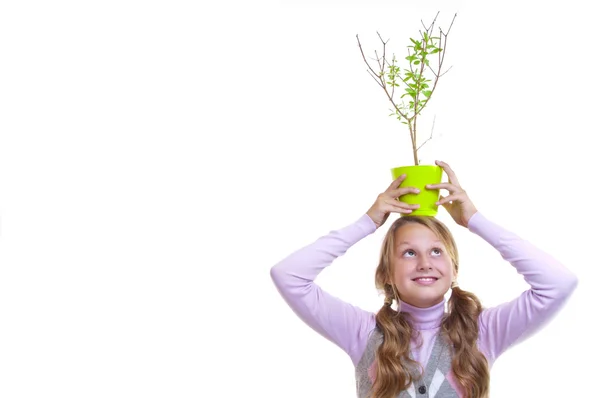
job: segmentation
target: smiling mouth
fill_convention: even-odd
[[[412,280],[418,283],[424,284],[428,284],[433,283],[439,279],[435,277],[419,277]]]

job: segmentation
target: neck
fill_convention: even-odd
[[[434,329],[440,327],[445,311],[445,305],[446,299],[439,303],[427,308],[420,308],[401,301],[399,310],[410,315],[408,318],[414,329],[419,330]]]

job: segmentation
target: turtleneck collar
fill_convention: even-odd
[[[426,308],[420,308],[401,301],[400,304],[400,311],[411,315],[408,319],[416,330],[425,330],[438,328],[441,324],[445,311],[445,297],[443,301],[433,306]]]

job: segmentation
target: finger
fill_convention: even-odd
[[[401,207],[403,208],[396,207],[395,210],[396,212],[405,214],[409,214],[420,207],[419,205],[412,205],[411,208],[407,208]]]
[[[418,188],[414,187],[404,187],[393,190],[392,189],[389,193],[390,197],[397,198],[404,195],[412,193],[417,194],[421,191]]]
[[[450,192],[455,192],[461,189],[461,188],[450,183],[440,183],[438,184],[428,184],[424,187],[427,189],[445,189],[449,191]]]
[[[405,180],[406,176],[406,174],[402,174],[394,180],[392,182],[386,190],[386,192],[389,192],[398,188],[402,182],[403,181]]]
[[[449,182],[457,186],[461,186],[460,185],[457,178],[455,173],[454,172],[448,164],[442,161],[436,160],[435,162],[438,166],[442,167],[444,171],[448,176]]]
[[[454,194],[452,194],[445,197],[441,196],[440,195],[440,200],[436,203],[439,205],[443,205],[450,202],[457,200],[460,200],[462,195],[461,196],[462,192]]]
[[[442,206],[448,210],[452,204],[451,202],[450,204],[451,199],[449,199],[449,197],[450,195],[445,197],[441,195],[437,203],[436,201],[436,205],[441,206]]]
[[[390,211],[394,211],[404,213],[410,213],[414,210],[419,208],[421,206],[418,204],[410,204],[397,200],[392,200],[390,204],[390,202],[386,202],[390,207]]]

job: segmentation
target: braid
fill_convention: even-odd
[[[392,308],[393,301],[396,300],[399,306],[399,299],[394,285],[386,284],[383,289],[385,295],[384,304],[376,316],[376,323],[383,336],[383,341],[377,350],[377,370],[371,398],[394,398],[402,391],[409,387],[413,380],[412,370],[420,365],[409,357],[410,349],[410,342],[413,329],[403,313]]]
[[[487,360],[477,347],[477,340],[479,332],[478,319],[482,309],[481,303],[475,295],[458,287],[455,283],[452,288],[452,294],[448,302],[448,315],[442,323],[442,331],[454,348],[454,353],[452,363],[452,370],[458,382],[465,392],[467,398],[484,398],[488,396],[490,376]]]

